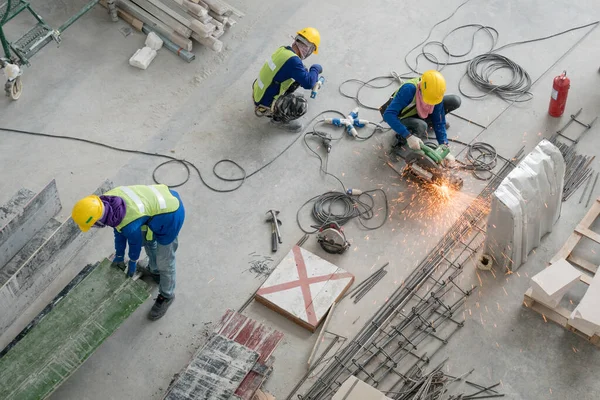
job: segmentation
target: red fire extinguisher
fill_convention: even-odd
[[[570,79],[566,75],[566,70],[560,75],[555,77],[553,81],[553,85],[549,107],[548,112],[551,116],[555,117],[559,117],[563,114],[565,107],[570,86]]]

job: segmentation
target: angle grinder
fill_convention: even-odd
[[[448,145],[441,145],[437,146],[430,144],[421,144],[421,151],[411,151],[405,158],[406,166],[403,171],[403,175],[414,180],[426,183],[440,185],[447,185],[456,190],[461,190],[463,186],[463,180],[442,165],[443,161],[450,151]]]
[[[317,241],[326,252],[333,254],[342,254],[350,247],[350,243],[346,239],[343,229],[337,223],[333,222],[334,223],[327,224],[320,227],[317,237]]]

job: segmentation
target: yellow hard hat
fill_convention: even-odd
[[[439,71],[435,70],[427,70],[421,77],[421,89],[423,101],[427,104],[432,105],[436,105],[442,102],[446,89],[446,84],[445,79]]]
[[[72,212],[72,219],[79,227],[83,232],[87,232],[103,215],[103,205],[101,199],[95,195],[90,195],[79,200],[74,206]]]
[[[312,27],[307,27],[297,32],[297,34],[302,36],[315,46],[315,50],[314,53],[318,55],[318,49],[321,41],[320,34],[318,30]]]

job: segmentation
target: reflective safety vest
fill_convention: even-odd
[[[409,105],[402,109],[398,117],[400,119],[401,119],[413,116],[417,114],[416,101],[416,97],[417,93],[416,92],[414,97]],[[416,88],[421,78],[414,78],[408,80],[403,83],[400,87],[392,96],[393,99],[403,85],[409,84],[413,84]]]
[[[265,63],[262,67],[259,73],[259,77],[253,82],[253,98],[256,103],[260,102],[269,86],[273,84],[280,85],[279,93],[275,96],[273,100],[277,99],[280,95],[284,94],[287,90],[295,81],[291,78],[282,82],[278,82],[274,81],[274,78],[283,65],[292,57],[297,56],[294,52],[284,47],[279,47]]]
[[[158,185],[148,185],[120,186],[103,194],[107,196],[118,196],[124,200],[126,207],[126,212],[125,216],[119,225],[115,228],[119,233],[128,224],[142,217],[151,217],[176,211],[180,205],[179,201],[176,197],[172,195],[167,186],[162,184]]]

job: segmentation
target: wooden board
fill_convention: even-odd
[[[98,347],[107,338],[149,297],[146,285],[141,281],[135,281],[111,267],[109,260],[105,260],[58,302],[48,314],[42,319],[13,347],[0,359],[0,398],[4,400],[42,399],[49,395],[77,369]]]
[[[270,308],[310,331],[314,332],[333,303],[338,301],[352,284],[354,280],[353,275],[310,252],[295,245],[292,249],[275,269],[257,292],[255,299]]]
[[[553,308],[551,308],[537,301],[531,297],[532,289],[530,288],[525,292],[523,304],[527,307],[542,315],[546,320],[550,320],[562,326],[568,330],[589,341],[596,346],[600,346],[600,337],[597,335],[590,336],[580,331],[568,323],[571,312],[565,308],[560,306]],[[587,284],[591,283],[591,279],[587,279],[582,277],[581,281]]]
[[[192,399],[215,400],[229,400],[237,388],[255,364],[259,357],[258,353],[222,335],[215,334],[195,356],[184,372],[179,376],[165,397],[166,400],[183,400]]]
[[[274,361],[273,353],[283,338],[283,333],[269,328],[247,317],[232,310],[227,310],[216,329],[215,332],[246,346],[259,354],[259,358],[257,361],[256,368],[247,375],[235,392],[236,398],[244,400],[250,400],[255,392],[261,387],[263,383],[271,374]]]
[[[0,208],[0,270],[35,234],[44,225],[62,209],[55,180],[53,180],[37,195],[26,189],[20,189],[7,204]]]
[[[586,260],[571,254],[574,249],[582,238],[585,237],[598,243],[600,243],[600,234],[593,232],[590,228],[591,226],[600,214],[600,197],[597,198],[592,206],[574,230],[563,246],[550,261],[551,264],[561,259],[565,259],[595,274],[598,268],[599,267]]]

